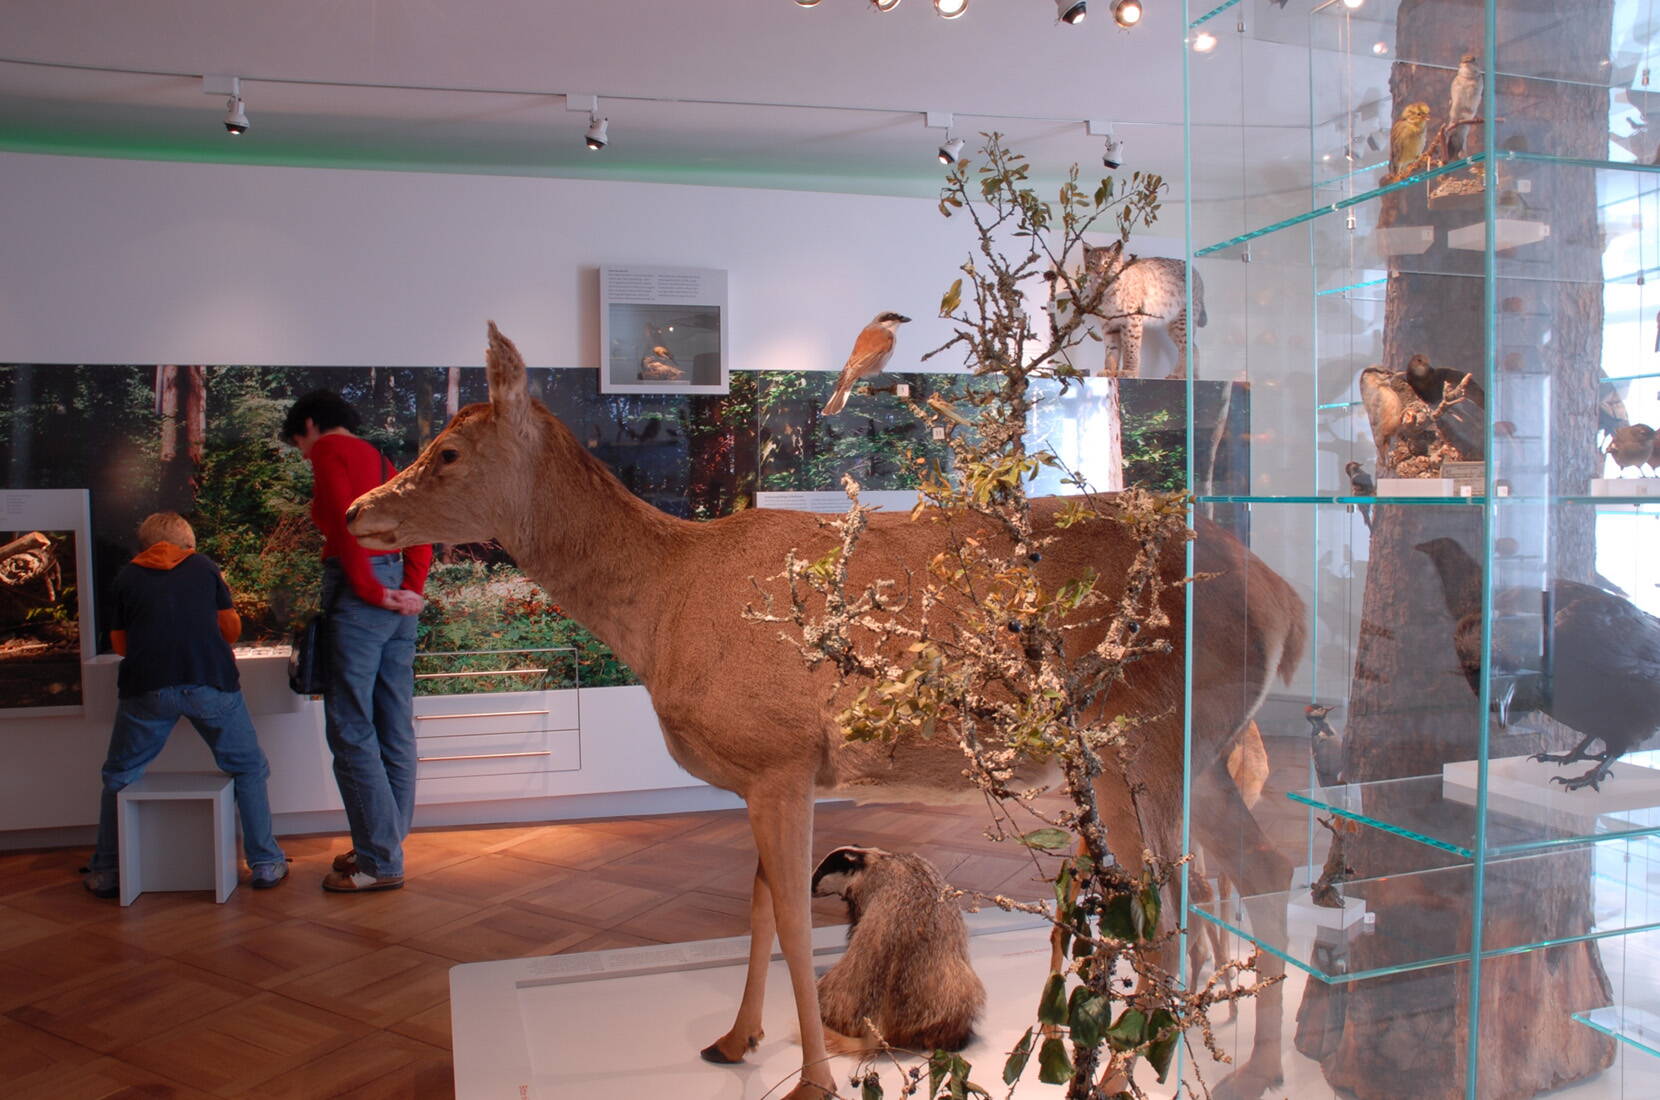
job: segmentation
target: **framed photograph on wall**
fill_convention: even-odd
[[[84,490],[0,490],[0,715],[11,716],[77,715],[83,713],[83,663],[94,656],[92,579],[89,494]]]
[[[727,277],[724,271],[714,269],[607,265],[600,268],[601,344],[600,388],[602,393],[727,393],[729,386],[727,346]]]

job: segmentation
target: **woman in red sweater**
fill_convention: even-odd
[[[371,554],[346,530],[345,511],[357,497],[389,479],[396,470],[376,447],[354,434],[360,420],[353,407],[333,391],[319,390],[304,395],[289,409],[280,433],[312,463],[314,482],[311,516],[325,537],[322,595],[330,668],[324,700],[326,734],[352,837],[353,849],[336,857],[322,888],[335,892],[360,892],[401,888],[404,875],[402,843],[412,824],[416,777],[412,705],[416,619],[425,602],[422,593],[433,554],[429,546],[408,547],[400,553]]]

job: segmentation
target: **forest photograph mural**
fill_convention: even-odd
[[[135,525],[153,510],[175,510],[190,518],[203,552],[220,564],[244,622],[244,645],[279,645],[317,605],[321,540],[309,519],[309,464],[275,435],[289,402],[312,388],[333,388],[360,410],[364,435],[401,468],[466,404],[487,399],[483,368],[197,366],[193,365],[0,365],[0,466],[10,488],[89,488],[92,501],[94,595],[99,607],[117,569],[136,552]],[[836,376],[827,372],[732,372],[730,393],[701,395],[600,394],[593,369],[532,370],[532,391],[638,497],[674,516],[701,521],[752,505],[758,489],[835,490],[846,472],[871,489],[911,489],[924,465],[943,456],[890,390],[906,383],[919,398],[962,384],[961,376],[939,374],[886,375],[856,393],[838,417],[821,415]],[[632,683],[631,672],[519,572],[498,546],[440,546],[430,577],[417,647],[424,653],[572,648],[582,686]],[[1163,488],[1180,484],[1184,469],[1185,388],[1179,383],[1123,381],[1125,468],[1136,480]],[[99,649],[108,650],[107,632],[99,615]]]

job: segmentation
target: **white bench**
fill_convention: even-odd
[[[237,886],[237,849],[233,781],[228,775],[213,773],[148,773],[118,793],[120,904],[127,907],[143,891],[214,890],[216,903],[224,903]]]

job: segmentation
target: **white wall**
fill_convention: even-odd
[[[598,366],[598,266],[604,263],[704,266],[729,271],[732,366],[737,369],[839,369],[859,327],[884,308],[913,317],[892,367],[904,371],[949,334],[936,316],[938,300],[969,251],[964,219],[945,220],[928,200],[656,184],[147,162],[0,153],[0,233],[9,260],[0,271],[0,362],[455,366],[481,363],[485,320],[496,320],[534,366]]]
[[[857,330],[880,309],[899,309],[912,317],[892,367],[916,370],[918,356],[946,338],[936,305],[968,251],[963,218],[947,222],[929,201],[795,192],[512,178],[161,163],[0,154],[0,232],[8,260],[0,269],[0,363],[187,363],[277,365],[468,365],[481,363],[485,320],[495,319],[535,366],[597,366],[597,268],[602,262],[723,267],[730,275],[732,365],[738,369],[839,369]],[[113,699],[113,665],[89,666],[87,717],[0,721],[0,847],[90,836]],[[662,790],[694,781],[669,761],[642,691],[592,695],[584,713],[585,774],[558,788],[570,796],[422,810],[421,822],[507,820],[636,810],[661,798],[664,809],[732,804],[718,792]],[[339,829],[337,803],[316,707],[275,700],[259,709],[263,742],[273,762],[273,809],[298,827]],[[155,767],[175,771],[211,765],[196,736],[182,728]],[[643,789],[659,792],[607,800],[605,793]]]

